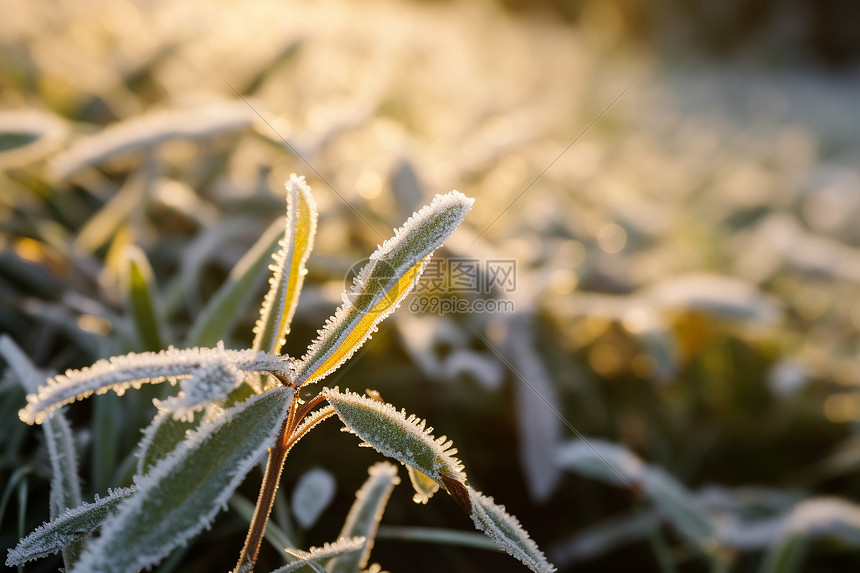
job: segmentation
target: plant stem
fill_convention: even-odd
[[[289,414],[284,420],[274,446],[269,449],[269,455],[255,510],[244,545],[235,568],[235,573],[248,573],[252,571],[256,562],[277,491],[284,463],[291,444],[289,439],[296,410],[296,399],[291,404]]]

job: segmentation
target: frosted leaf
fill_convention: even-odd
[[[535,348],[533,316],[521,314],[513,317],[507,329],[508,337],[505,347],[517,374],[514,384],[519,443],[518,444],[519,455],[530,497],[538,501],[546,501],[558,486],[562,473],[556,462],[556,451],[562,436],[562,421],[556,413],[562,410],[554,384]]]
[[[396,466],[387,462],[380,462],[375,464],[368,469],[369,477],[358,491],[340,533],[340,537],[355,537],[360,536],[366,539],[362,552],[340,557],[329,563],[328,568],[329,573],[351,573],[366,566],[375,538],[379,523],[394,486],[400,483]]]
[[[672,476],[657,466],[648,465],[624,447],[601,440],[573,440],[559,449],[558,462],[560,466],[592,478],[620,487],[634,487],[653,503],[659,514],[673,525],[679,533],[705,548],[711,545],[717,534],[716,527],[703,508],[686,488]]]
[[[22,565],[26,562],[57,553],[65,546],[85,538],[90,533],[96,530],[119,503],[133,495],[137,491],[136,487],[109,490],[109,496],[101,498],[97,497],[93,503],[85,503],[77,507],[67,510],[51,521],[40,526],[30,534],[19,541],[15,548],[9,550],[6,562],[7,566]]]
[[[321,566],[323,562],[335,557],[353,554],[362,550],[365,544],[365,537],[343,537],[332,543],[327,543],[322,547],[312,547],[309,552],[287,549],[287,552],[297,558],[297,560],[283,567],[276,569],[271,573],[287,573],[299,570],[303,567],[315,564]]]
[[[120,155],[149,148],[168,140],[177,138],[194,139],[208,138],[222,133],[238,131],[251,125],[254,113],[242,102],[214,102],[208,105],[184,110],[156,111],[111,125],[98,133],[75,142],[69,149],[56,157],[49,165],[49,173],[52,179],[61,180],[86,167],[100,164]]]
[[[801,561],[805,553],[805,546],[811,540],[824,537],[836,538],[848,546],[854,548],[860,547],[860,506],[837,498],[813,498],[797,504],[783,522],[780,532],[772,541],[766,553],[760,570],[765,573],[773,573],[789,570],[799,570]]]
[[[56,412],[46,420],[43,426],[51,467],[50,512],[52,518],[56,517],[66,508],[79,506],[81,502],[81,489],[78,471],[77,451],[74,442],[70,425],[61,412]],[[0,338],[0,354],[9,365],[9,369],[24,389],[29,392],[36,392],[44,377],[12,339],[3,334]]]
[[[253,397],[225,411],[223,416],[203,424],[153,467],[146,476],[137,478],[138,492],[135,496],[120,504],[115,514],[105,522],[101,536],[92,541],[73,571],[128,572],[150,567],[209,525],[217,512],[223,508],[246,474],[272,444],[280,429],[287,407],[294,395],[294,388],[279,387]]]
[[[704,548],[711,546],[717,535],[716,529],[712,521],[692,496],[690,492],[677,480],[661,468],[654,466],[649,466],[643,477],[642,485],[646,496],[654,503],[660,515],[672,524],[679,533]]]
[[[369,263],[362,268],[355,280],[352,289],[343,295],[343,303],[328,321],[297,366],[297,379],[300,384],[321,379],[336,369],[356,351],[375,331],[379,323],[394,311],[414,286],[435,249],[440,246],[464,219],[474,200],[456,191],[443,195],[437,195],[432,202],[413,214],[401,228],[395,230],[395,236],[387,240],[370,256]]]
[[[195,347],[186,349],[171,348],[157,352],[132,353],[98,361],[91,366],[80,370],[69,370],[65,374],[52,377],[34,393],[27,395],[27,406],[18,412],[21,420],[29,424],[42,423],[54,409],[77,400],[112,390],[120,394],[132,387],[136,388],[145,383],[154,383],[190,377],[200,368],[209,366],[220,360],[230,364],[241,372],[268,372],[283,380],[292,380],[291,359],[250,350],[225,350],[221,344],[216,349]]]
[[[855,547],[860,546],[860,506],[838,498],[814,498],[799,503],[792,511],[787,523],[787,533],[812,537],[818,537],[831,536],[839,538]]]
[[[642,479],[646,470],[646,465],[635,455],[626,448],[603,440],[589,439],[588,441],[582,440],[572,440],[560,448],[558,452],[558,463],[563,467],[574,471],[580,474],[618,486],[625,486],[629,483],[636,484]]]
[[[292,493],[290,508],[298,524],[306,529],[312,526],[332,500],[336,490],[336,482],[334,476],[329,472],[321,468],[313,468],[302,475],[298,481]]]
[[[181,390],[178,395],[155,402],[159,410],[170,411],[175,419],[180,421],[193,419],[195,413],[203,409],[208,402],[224,400],[232,389],[242,383],[244,376],[235,366],[222,360],[218,360],[211,365],[198,369],[191,378],[185,378],[180,383]]]
[[[471,504],[472,511],[471,516],[476,528],[484,533],[506,552],[520,561],[532,570],[539,573],[556,571],[555,567],[547,561],[545,556],[523,528],[515,517],[507,514],[503,506],[495,504],[492,498],[483,495],[470,487],[466,486]]]
[[[287,199],[286,232],[279,243],[279,249],[273,257],[275,262],[270,268],[274,273],[269,282],[270,287],[264,299],[260,312],[260,316],[254,328],[255,338],[252,348],[277,354],[285,341],[296,307],[306,272],[305,264],[311,252],[317,224],[317,209],[309,187],[303,178],[292,174],[286,185]]]
[[[39,385],[43,382],[44,378],[37,370],[30,360],[12,339],[12,338],[4,334],[0,336],[0,355],[5,360],[17,379],[19,384],[23,387],[26,392],[31,393],[38,391]]]
[[[324,390],[322,394],[332,405],[345,426],[365,442],[385,456],[399,461],[420,471],[440,485],[442,481],[440,474],[464,483],[466,479],[462,464],[454,455],[456,451],[446,437],[434,438],[425,421],[403,411],[398,411],[394,406],[347,391],[342,394],[335,388]]]

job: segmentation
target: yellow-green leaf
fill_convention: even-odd
[[[316,231],[317,215],[316,206],[309,187],[302,178],[293,174],[286,184],[287,194],[287,218],[285,235],[279,243],[280,248],[274,256],[275,263],[270,267],[274,274],[270,280],[270,288],[264,299],[260,316],[254,329],[255,337],[253,348],[272,353],[278,353],[285,340],[296,307],[306,271],[305,264],[310,253]]]
[[[344,293],[342,304],[327,322],[298,365],[297,374],[299,384],[317,381],[334,371],[358,349],[376,330],[379,323],[394,311],[415,285],[434,250],[444,242],[462,221],[474,201],[457,191],[443,195],[437,195],[432,202],[415,214],[371,255],[370,259],[357,276],[351,290]]]

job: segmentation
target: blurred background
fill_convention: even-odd
[[[46,372],[82,367],[104,356],[189,343],[195,320],[254,242],[282,229],[285,181],[293,171],[308,178],[322,215],[307,280],[286,350],[297,357],[338,304],[347,271],[433,195],[455,188],[478,200],[464,225],[436,257],[445,263],[436,283],[418,292],[330,382],[359,391],[372,388],[453,439],[473,485],[508,507],[561,571],[844,571],[860,565],[860,437],[860,6],[848,0],[684,0],[318,1],[0,0],[0,331],[11,335]],[[416,506],[405,482],[394,491],[371,559],[391,571],[523,571],[515,560],[489,551],[392,540],[401,525],[472,529],[472,523],[446,495]],[[152,389],[100,397],[67,408],[80,441],[85,500],[129,481],[140,430],[154,414]],[[8,374],[0,388],[1,547],[6,548],[48,517],[48,461],[40,433],[16,419],[24,393]],[[280,525],[288,527],[290,496],[304,473],[318,467],[336,478],[336,494],[322,518],[295,533],[308,546],[333,540],[375,455],[330,421],[292,451],[282,480]],[[207,571],[232,567],[248,524],[231,509],[160,571]],[[636,488],[619,487],[583,459],[579,433],[610,454],[636,455],[647,465],[626,475]],[[465,259],[490,276],[489,261],[512,261],[515,282],[472,291],[456,286],[453,261]],[[224,339],[228,347],[247,348],[265,286],[260,280]],[[142,291],[154,307],[148,323],[133,312]],[[261,475],[253,471],[239,492],[254,500]],[[258,570],[272,570],[283,562],[266,546]],[[33,564],[31,571],[57,570],[57,557]],[[454,313],[427,301],[464,300]],[[129,259],[141,272],[129,278]]]

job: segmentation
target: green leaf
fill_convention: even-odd
[[[360,552],[365,546],[365,537],[360,537],[344,538],[339,539],[333,543],[327,543],[322,547],[312,547],[309,552],[292,549],[286,549],[287,553],[297,558],[297,560],[272,572],[273,573],[288,573],[299,570],[304,567],[310,567],[317,571],[325,573],[326,569],[322,567],[322,563],[335,557],[344,556],[350,556]]]
[[[100,537],[92,542],[74,571],[130,572],[151,566],[210,524],[216,513],[223,507],[246,474],[272,443],[282,424],[287,407],[294,394],[294,389],[279,387],[249,399],[226,411],[217,419],[205,422],[170,454],[155,465],[146,476],[138,479],[139,493],[119,506],[116,514],[106,521]]]
[[[305,264],[311,252],[317,224],[317,212],[310,188],[305,182],[303,177],[298,177],[294,173],[286,184],[287,194],[287,206],[286,229],[283,239],[279,243],[280,248],[274,256],[275,263],[271,268],[274,274],[270,280],[270,288],[264,299],[260,313],[260,317],[254,328],[255,337],[253,348],[277,354],[285,341],[295,311],[306,272]]]
[[[144,349],[152,351],[160,350],[163,346],[163,329],[159,319],[156,304],[156,288],[151,267],[143,251],[135,246],[128,246],[125,251],[126,265],[125,289],[130,314],[138,337]]]
[[[205,306],[197,315],[188,335],[189,346],[213,346],[220,340],[225,339],[241,315],[243,310],[256,290],[258,284],[262,284],[268,272],[268,262],[276,251],[282,234],[280,221],[275,221],[232,269],[227,279],[219,288]]]
[[[395,459],[423,473],[438,484],[442,485],[440,474],[461,482],[465,482],[466,477],[461,462],[453,456],[458,450],[451,448],[452,444],[445,436],[436,439],[431,434],[433,428],[426,427],[426,422],[412,415],[408,416],[404,411],[398,411],[394,406],[347,391],[343,393],[336,388],[323,390],[322,394],[331,404],[346,427],[369,445],[387,457]]]
[[[397,474],[397,466],[387,462],[380,462],[375,464],[368,469],[369,477],[356,494],[356,498],[350,510],[340,533],[341,538],[364,537],[365,541],[361,552],[339,557],[331,561],[327,568],[330,573],[353,573],[366,565],[374,543],[376,533],[385,507],[395,485],[399,484],[400,480]]]
[[[503,506],[495,504],[492,498],[483,495],[470,487],[466,486],[471,504],[472,511],[471,516],[476,528],[484,533],[493,540],[496,544],[510,555],[521,561],[533,571],[540,573],[550,573],[557,569],[547,561],[544,555],[515,518],[507,513]]]
[[[72,509],[67,510],[51,521],[40,526],[8,552],[6,566],[22,565],[26,562],[53,554],[70,544],[81,540],[101,526],[102,522],[114,511],[119,504],[137,492],[135,487],[111,490],[108,497],[102,498],[97,497],[93,503],[85,503]]]
[[[437,195],[431,203],[415,214],[371,255],[369,262],[357,275],[352,290],[343,294],[343,303],[325,325],[296,368],[298,384],[313,382],[323,378],[336,369],[356,351],[376,330],[378,324],[395,310],[417,282],[432,253],[444,242],[463,220],[471,207],[473,200],[458,192],[454,191],[445,195]]]

